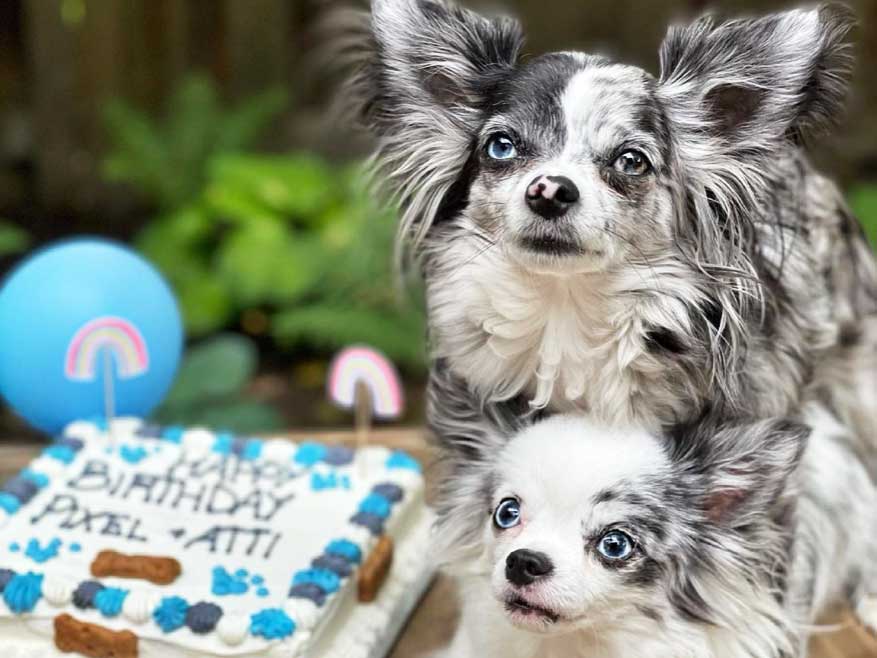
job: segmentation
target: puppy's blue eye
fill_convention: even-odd
[[[634,541],[624,532],[618,530],[614,530],[603,535],[598,544],[597,549],[600,554],[607,559],[615,561],[620,560],[624,560],[630,557],[634,549]]]
[[[487,144],[486,150],[489,157],[495,160],[509,160],[517,157],[517,149],[513,141],[507,135],[501,134],[492,136]]]
[[[617,158],[613,164],[613,168],[617,171],[631,176],[640,176],[648,173],[651,169],[651,164],[645,155],[639,151],[635,150],[628,150],[623,153]]]
[[[506,498],[500,502],[494,513],[493,521],[497,528],[505,530],[514,527],[520,523],[520,504],[518,500],[513,498]]]

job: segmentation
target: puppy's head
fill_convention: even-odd
[[[795,10],[756,19],[717,23],[708,18],[670,31],[660,50],[660,77],[595,56],[565,52],[521,60],[523,37],[519,24],[506,18],[488,18],[439,0],[372,0],[371,39],[360,59],[359,92],[365,119],[381,140],[379,158],[404,207],[403,237],[418,242],[440,224],[458,227],[474,252],[497,244],[502,255],[532,270],[556,272],[608,270],[625,259],[640,260],[678,246],[703,262],[726,266],[745,236],[744,209],[757,203],[785,146],[836,118],[844,93],[848,60],[844,37],[852,22],[845,12],[833,9]]]
[[[757,614],[759,606],[774,604],[776,566],[789,558],[784,552],[789,529],[783,525],[789,512],[788,478],[800,458],[808,431],[801,425],[777,421],[722,428],[706,422],[680,430],[676,436],[661,440],[641,431],[606,429],[581,418],[560,416],[536,424],[515,437],[499,454],[481,508],[481,549],[479,560],[493,595],[513,625],[536,632],[559,633],[582,628],[633,630],[650,621],[672,618],[727,625],[739,616],[741,601]],[[753,589],[761,588],[762,597],[752,596]]]

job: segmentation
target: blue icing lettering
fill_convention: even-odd
[[[184,626],[189,606],[185,599],[177,596],[163,598],[159,606],[153,613],[153,618],[157,625],[161,628],[164,633],[170,633]]]
[[[0,509],[4,510],[6,513],[11,515],[16,513],[20,509],[21,505],[20,501],[14,496],[4,492],[0,492]]]
[[[360,547],[352,541],[345,539],[336,539],[329,543],[325,550],[326,554],[337,555],[342,557],[353,563],[358,563],[362,560],[362,555]]]
[[[19,574],[12,577],[3,590],[3,598],[9,608],[16,614],[28,613],[33,610],[42,595],[41,589],[43,580],[43,576],[31,572],[27,574]]]
[[[323,460],[327,453],[327,447],[321,444],[312,442],[304,442],[299,446],[293,459],[297,463],[303,466],[309,467],[314,465]]]
[[[215,453],[223,455],[231,455],[234,442],[234,436],[229,433],[219,433],[216,437],[212,450]]]
[[[180,426],[169,426],[161,430],[161,438],[172,443],[181,443],[185,429]]]
[[[247,575],[246,570],[239,570],[233,575],[228,572],[225,568],[218,566],[213,568],[212,573],[212,585],[211,590],[214,595],[219,596],[240,595],[244,594],[248,591],[249,587],[246,581]]]
[[[75,542],[71,544],[70,543],[69,550],[74,553],[77,553],[81,551],[81,545],[77,542]]]
[[[251,616],[251,624],[250,631],[252,635],[269,640],[282,639],[290,636],[294,633],[296,626],[292,619],[281,609],[274,608],[263,610]]]
[[[318,492],[324,490],[337,488],[350,489],[350,480],[348,476],[344,475],[340,476],[335,472],[325,473],[313,472],[311,476],[311,489]]]
[[[267,588],[263,587],[259,587],[256,592],[257,596],[263,598],[268,596],[270,592]]]
[[[252,585],[260,585],[264,584],[264,579],[262,576],[258,575],[253,575],[251,581]]]
[[[76,454],[70,447],[59,444],[58,444],[47,447],[42,454],[47,457],[68,465],[74,461]]]
[[[49,478],[44,474],[36,472],[30,469],[25,469],[20,473],[20,477],[32,482],[40,489],[45,488],[49,483]]]
[[[45,547],[41,546],[38,540],[34,538],[29,541],[26,548],[25,556],[37,563],[42,564],[56,557],[62,544],[61,540],[57,538],[52,539]]]
[[[115,617],[120,614],[124,601],[128,594],[128,590],[112,587],[108,587],[97,592],[94,597],[93,602],[94,607],[100,611],[100,613],[106,617]]]
[[[293,580],[293,585],[298,585],[308,583],[315,584],[325,592],[329,594],[336,592],[340,587],[340,577],[335,573],[325,569],[315,568],[300,571],[295,574]]]
[[[222,608],[215,604],[207,602],[199,602],[189,608],[186,615],[186,626],[194,633],[198,635],[203,635],[213,631],[223,614]]]
[[[399,451],[394,451],[387,460],[385,464],[386,468],[391,469],[405,469],[420,472],[421,468],[420,463],[406,453]]]
[[[240,456],[242,459],[251,461],[259,459],[262,453],[263,447],[263,442],[256,439],[250,439],[245,444]]]
[[[18,553],[21,549],[20,544],[17,542],[12,542],[9,546],[9,550],[14,553]]]
[[[387,499],[380,495],[375,493],[371,493],[364,499],[361,502],[358,509],[362,512],[375,515],[385,519],[390,515],[392,505]]]
[[[248,570],[244,568],[239,568],[239,569],[235,571],[235,576],[239,578],[246,578],[250,575],[249,574]]]
[[[122,445],[119,451],[120,457],[126,462],[130,464],[135,465],[147,457],[148,453],[146,449],[142,446]]]

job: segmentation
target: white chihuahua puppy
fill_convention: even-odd
[[[445,658],[788,658],[806,655],[808,630],[826,606],[846,598],[857,605],[862,621],[874,628],[877,616],[864,595],[877,591],[877,492],[848,432],[820,407],[808,410],[807,424],[777,420],[721,426],[708,416],[663,438],[638,430],[609,429],[582,417],[556,416],[531,426],[497,449],[488,469],[481,472],[486,497],[478,502],[479,524],[444,525],[442,555],[459,576],[464,603],[460,628]],[[473,510],[460,510],[461,518],[472,518]]]

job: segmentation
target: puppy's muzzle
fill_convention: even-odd
[[[564,176],[550,176],[540,175],[530,183],[526,191],[526,201],[528,206],[534,213],[547,220],[554,220],[566,214],[580,199],[580,192],[576,185],[568,178]]]
[[[505,574],[508,581],[514,585],[521,587],[529,585],[550,575],[554,570],[554,566],[550,558],[543,553],[526,549],[518,549],[509,554],[506,560]]]

